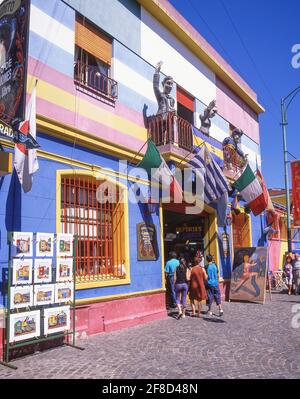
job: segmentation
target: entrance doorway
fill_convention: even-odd
[[[205,247],[204,243],[205,227],[205,217],[198,215],[188,215],[168,210],[163,210],[164,232],[164,244],[165,262],[168,260],[170,252],[175,251],[177,255],[186,257],[186,252],[188,251],[191,257],[201,255],[205,256]]]

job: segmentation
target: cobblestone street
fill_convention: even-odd
[[[232,302],[224,304],[224,317],[202,315],[203,319],[187,317],[178,321],[171,315],[166,319],[111,333],[99,335],[80,342],[86,349],[81,351],[66,346],[50,350],[17,360],[12,363],[19,367],[16,371],[0,366],[0,378],[45,378],[49,379],[62,378],[103,378],[108,379],[131,378],[170,378],[174,379],[193,378],[300,378],[300,329],[292,328],[292,320],[295,315],[292,311],[292,306],[300,302],[299,297],[277,294],[273,294],[271,303],[268,294],[265,305]]]

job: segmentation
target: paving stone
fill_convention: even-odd
[[[85,350],[81,351],[66,346],[42,352],[14,361],[18,369],[13,371],[0,365],[0,378],[32,378],[63,379],[94,378],[101,379],[140,378],[153,379],[160,378],[181,379],[226,378],[230,379],[255,378],[300,378],[300,329],[292,329],[292,306],[300,302],[299,297],[290,297],[286,295],[274,294],[270,303],[268,297],[265,305],[233,302],[224,304],[224,315],[222,319],[216,316],[208,317],[204,315],[202,319],[187,317],[178,321],[172,317],[131,328],[91,337],[83,343]]]

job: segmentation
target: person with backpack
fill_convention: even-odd
[[[211,255],[207,255],[206,259],[208,263],[207,270],[207,284],[208,306],[208,314],[211,315],[213,314],[211,310],[212,305],[214,300],[219,308],[219,315],[222,316],[223,314],[223,310],[221,304],[221,296],[218,279],[218,269],[216,265],[213,261],[213,257]]]

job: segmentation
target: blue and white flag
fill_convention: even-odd
[[[231,189],[223,172],[212,156],[210,152],[204,144],[198,153],[189,161],[189,165],[195,169],[195,173],[199,175],[200,173],[204,186],[204,203],[209,204],[215,202],[217,203],[218,219],[218,224],[221,226],[225,224],[226,212],[228,197],[228,193]]]

